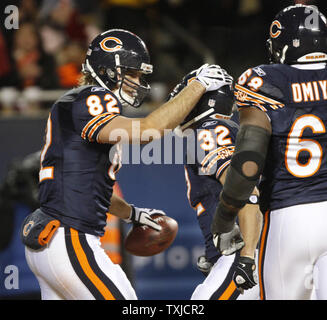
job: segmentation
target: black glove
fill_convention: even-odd
[[[253,287],[257,284],[257,277],[254,271],[255,271],[256,266],[255,265],[255,260],[251,258],[247,257],[244,257],[240,256],[237,262],[234,263],[235,270],[233,274],[233,280],[238,288],[244,289],[245,290],[249,289]]]

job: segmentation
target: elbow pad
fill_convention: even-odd
[[[267,153],[271,134],[268,130],[254,125],[243,125],[237,135],[235,151],[232,157],[230,166],[227,173],[226,179],[221,196],[226,203],[240,209],[246,204],[254,188],[257,184],[264,168]],[[255,164],[256,169],[252,175],[247,175],[244,171],[244,166],[247,162],[251,162]]]

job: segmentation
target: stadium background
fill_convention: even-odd
[[[220,64],[236,79],[247,67],[268,63],[265,45],[271,21],[277,12],[285,6],[296,3],[315,4],[326,15],[326,4],[322,1],[254,0],[104,0],[24,0],[20,1],[0,1],[0,135],[1,139],[0,178],[0,299],[39,299],[38,284],[26,266],[23,249],[18,236],[19,225],[26,214],[36,205],[33,192],[37,177],[34,154],[41,149],[47,114],[52,102],[65,91],[78,84],[80,69],[88,44],[97,33],[112,28],[125,28],[139,35],[147,44],[155,71],[148,79],[152,86],[152,91],[142,108],[125,110],[126,115],[144,116],[163,102],[169,92],[187,72],[207,62]],[[189,299],[196,285],[203,281],[203,276],[196,268],[197,257],[203,252],[203,243],[196,220],[196,214],[188,205],[183,165],[173,164],[142,164],[124,165],[118,174],[116,189],[127,201],[138,206],[163,209],[179,222],[179,233],[174,243],[165,253],[149,258],[134,258],[121,251],[121,241],[128,228],[108,215],[108,230],[102,244],[108,253],[117,263],[121,263],[134,285],[139,299]],[[7,9],[10,4],[18,8],[19,29],[8,29],[5,22],[9,15]],[[34,160],[28,163],[31,153]]]

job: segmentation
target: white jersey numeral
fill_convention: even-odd
[[[300,178],[304,178],[312,176],[320,169],[323,152],[321,145],[316,140],[310,139],[304,139],[302,138],[304,130],[308,128],[315,134],[325,133],[326,130],[322,120],[316,116],[311,114],[298,117],[293,124],[288,136],[285,157],[285,164],[287,169],[292,175]],[[310,155],[306,163],[299,163],[299,154],[304,151],[308,152]]]
[[[232,141],[230,137],[229,136],[230,132],[228,128],[224,126],[220,125],[218,125],[214,130],[215,134],[217,135],[215,140],[213,135],[211,131],[206,129],[201,130],[198,135],[198,140],[203,142],[200,145],[201,148],[206,151],[209,151],[217,147],[217,143],[220,146],[224,146],[232,143]]]
[[[95,95],[91,95],[87,98],[86,102],[87,108],[88,106],[88,111],[92,116],[96,116],[102,113],[103,113],[104,109],[103,105],[101,103],[101,99],[99,96]],[[120,110],[118,106],[117,108],[117,101],[112,95],[108,94],[104,95],[104,100],[107,101],[106,106],[107,112],[112,113],[120,113]]]
[[[53,179],[54,175],[54,167],[43,167],[43,163],[46,153],[48,150],[52,142],[52,127],[51,114],[50,114],[47,121],[46,134],[45,144],[41,152],[40,161],[39,181],[40,182],[47,179]]]

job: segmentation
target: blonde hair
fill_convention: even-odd
[[[78,86],[91,85],[97,85],[97,83],[94,78],[93,78],[89,72],[85,72],[87,73],[83,73],[79,80],[78,85]]]

